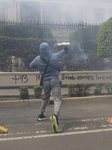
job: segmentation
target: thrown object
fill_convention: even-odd
[[[57,46],[69,46],[70,44],[70,42],[60,42],[62,43],[58,43]]]

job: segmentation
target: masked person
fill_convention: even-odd
[[[58,63],[60,58],[66,54],[68,53],[68,47],[66,46],[64,46],[63,50],[60,51],[56,53],[51,53],[50,50],[49,44],[45,42],[44,42],[40,44],[40,53],[41,55],[36,57],[30,64],[30,68],[38,68],[38,69],[42,77],[43,75],[45,70],[48,62],[49,62],[46,72],[43,79],[43,83],[44,99],[43,97],[40,109],[40,113],[38,117],[38,120],[41,121],[47,119],[45,115],[44,114],[46,107],[50,97],[51,91],[54,99],[54,115],[50,117],[50,121],[52,122],[52,127],[53,131],[57,132],[58,130],[58,125],[59,125],[58,121],[58,117],[60,113],[62,103],[61,92],[61,86],[59,78],[59,72],[58,67],[59,69]],[[43,58],[47,63],[46,63],[41,59]]]

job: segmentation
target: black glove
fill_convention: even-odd
[[[69,49],[68,47],[69,46],[64,46],[64,49],[67,54]]]

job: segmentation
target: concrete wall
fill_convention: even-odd
[[[66,85],[70,83],[87,83],[91,84],[102,83],[112,83],[112,70],[108,71],[107,70],[105,71],[71,71],[66,71],[60,72],[60,76],[59,77],[63,84],[64,85]],[[26,86],[30,86],[39,85],[41,76],[40,76],[39,72],[0,72],[0,87],[11,87]]]

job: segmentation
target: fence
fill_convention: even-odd
[[[98,33],[100,26],[98,25],[92,25],[81,22],[82,23],[77,24],[71,23],[73,24],[67,23],[63,23],[65,24],[59,23],[53,23],[48,22],[44,23],[37,21],[37,23],[33,23],[21,22],[22,23],[12,22],[0,21],[0,39],[1,37],[0,44],[0,53],[1,51],[0,60],[0,70],[3,71],[12,71],[12,62],[14,62],[14,60],[12,60],[12,56],[20,57],[21,58],[25,60],[26,64],[30,63],[30,62],[37,54],[37,47],[38,47],[40,43],[38,41],[43,38],[47,40],[51,38],[52,38],[52,40],[63,42],[63,41],[67,42],[69,40],[70,34],[75,32],[77,30],[74,41],[75,44],[75,40],[82,44],[78,45],[79,51],[77,55],[75,49],[78,49],[73,47],[72,48],[73,58],[69,57],[69,61],[72,60],[71,64],[73,65],[72,70],[70,65],[67,70],[71,71],[82,70],[105,70],[105,66],[103,63],[103,58],[102,60],[96,56],[97,50],[97,38],[96,34]],[[15,67],[20,69],[20,65],[24,63],[19,59],[20,64],[18,65],[16,61],[15,63]],[[20,70],[16,69],[16,70],[21,71],[27,71],[28,65],[26,67],[24,64],[24,70]],[[91,57],[86,56],[85,54],[90,52],[91,50]],[[34,38],[28,41],[27,42],[27,38],[31,38],[30,37]],[[19,30],[17,32],[15,28],[15,27],[21,27],[17,29]],[[24,52],[24,49],[28,50],[26,51],[28,52]],[[13,39],[9,39],[10,36]],[[79,60],[74,60],[77,58]],[[50,29],[49,31],[47,30]],[[15,51],[16,48],[16,53]],[[24,58],[23,56],[24,53]]]
[[[57,24],[53,23],[49,24],[50,23],[42,24],[40,22],[40,25],[44,25],[50,28],[53,34],[54,39],[61,41],[68,41],[69,35],[77,30],[81,29],[82,30],[83,29],[85,25],[84,26],[83,22],[80,24],[71,24],[67,23],[69,24],[65,24],[59,23],[61,24],[55,23]]]
[[[1,21],[0,19],[0,27],[10,26],[12,29],[14,25],[26,26],[27,27],[29,25],[33,25],[37,28],[37,32],[39,30],[39,26],[44,27],[48,27],[51,31],[53,35],[53,39],[55,40],[64,41],[68,41],[69,35],[74,32],[78,30],[83,30],[84,28],[91,27],[97,27],[95,26],[99,27],[99,25],[92,25],[85,23],[82,22],[78,24],[76,23],[74,24],[73,22],[72,24],[68,23],[63,23],[65,24],[60,23],[48,22],[42,23],[38,21],[36,22],[38,23],[29,23],[25,22],[25,23],[23,22],[19,23],[12,21],[14,22],[10,21],[12,22],[8,21],[10,22]]]

